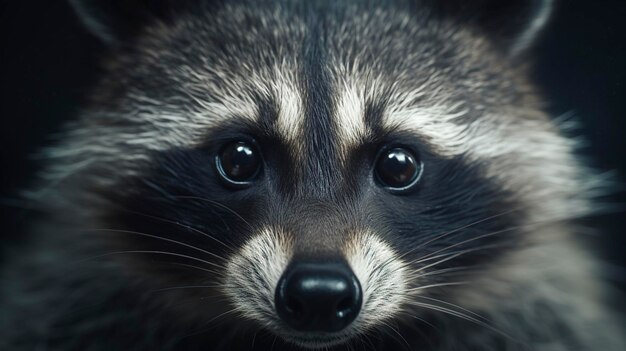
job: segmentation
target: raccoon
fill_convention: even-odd
[[[579,238],[577,220],[598,210],[593,199],[604,190],[603,181],[575,157],[576,142],[564,136],[529,77],[529,54],[553,7],[550,0],[473,1],[449,0],[336,0],[128,1],[72,0],[72,4],[85,25],[111,48],[103,63],[103,74],[77,120],[67,125],[56,144],[45,151],[47,165],[40,184],[25,196],[46,211],[26,244],[13,250],[0,275],[0,348],[4,350],[354,350],[625,350],[623,320],[607,302],[612,290],[599,278],[599,261]]]

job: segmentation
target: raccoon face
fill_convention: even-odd
[[[473,318],[465,309],[478,308],[507,283],[489,284],[487,279],[499,279],[519,246],[533,245],[535,237],[546,235],[543,225],[567,217],[585,207],[569,141],[559,136],[545,115],[516,61],[519,53],[544,22],[549,2],[514,1],[510,6],[482,4],[497,8],[499,16],[521,13],[520,21],[492,34],[495,22],[476,7],[466,19],[462,2],[444,1],[440,6],[414,1],[368,2],[240,1],[181,5],[138,12],[132,6],[112,1],[117,16],[142,19],[105,27],[104,12],[91,12],[95,2],[74,1],[85,22],[115,47],[113,57],[106,62],[107,72],[82,120],[69,130],[65,144],[49,153],[55,164],[49,177],[63,180],[67,200],[80,204],[86,218],[104,230],[98,238],[105,246],[134,254],[116,258],[135,279],[167,289],[178,286],[202,288],[177,290],[174,297],[182,303],[162,305],[181,312],[181,321],[238,325],[249,321],[291,343],[308,348],[330,347],[404,324],[419,329],[419,320]]]

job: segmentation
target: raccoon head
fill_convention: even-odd
[[[505,275],[519,248],[548,240],[547,225],[574,215],[586,207],[576,163],[572,160],[571,146],[542,111],[541,104],[518,62],[521,54],[545,21],[551,1],[480,1],[470,6],[461,1],[387,1],[236,1],[157,3],[145,8],[140,2],[73,1],[86,24],[111,45],[113,54],[105,62],[106,72],[81,120],[69,128],[64,143],[50,152],[53,165],[47,176],[56,181],[64,199],[83,213],[81,218],[108,230],[97,236],[105,245],[133,253],[123,272],[155,286],[204,286],[176,292],[183,304],[163,304],[164,308],[186,311],[181,319],[235,325],[249,321],[291,343],[310,348],[329,347],[397,325],[415,325],[417,320],[454,319],[469,309],[499,304],[487,297],[508,289]],[[488,283],[500,270],[500,284]],[[211,293],[208,303],[197,301]]]

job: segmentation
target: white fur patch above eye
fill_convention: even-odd
[[[362,331],[367,328],[381,325],[386,320],[396,317],[403,307],[406,301],[407,292],[409,281],[405,262],[401,260],[391,247],[371,232],[356,232],[344,249],[346,258],[360,282],[363,290],[363,304],[360,314],[354,322],[355,327]]]
[[[362,137],[365,136],[367,131],[364,118],[365,108],[364,95],[352,86],[346,85],[341,97],[337,100],[337,105],[335,109],[335,116],[338,127],[338,140],[342,153],[347,156],[350,148],[357,145]]]
[[[454,120],[465,114],[465,111],[456,111],[445,106],[418,107],[408,106],[404,107],[400,106],[392,109],[385,114],[383,121],[385,127],[389,129],[410,130],[424,136],[427,142],[431,144],[435,152],[441,156],[447,158],[462,154],[467,151],[469,144],[467,139],[472,136],[466,125],[465,126],[454,123]]]
[[[239,252],[233,255],[226,267],[226,280],[224,284],[224,293],[229,298],[235,310],[244,318],[257,321],[264,325],[277,323],[278,317],[275,311],[274,300],[275,288],[292,255],[292,245],[284,233],[275,229],[265,228],[247,242]]]
[[[282,137],[289,143],[296,145],[300,142],[303,133],[304,113],[302,98],[300,94],[295,86],[295,82],[289,82],[285,77],[272,84],[272,88],[279,104],[279,109],[277,119],[277,123],[278,131]]]

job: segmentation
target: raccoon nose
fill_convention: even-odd
[[[299,331],[336,332],[341,330],[348,326],[358,315],[362,304],[362,290],[358,280],[350,268],[344,263],[323,263],[295,262],[288,267],[280,279],[275,294],[275,303],[277,312],[281,319],[291,327]]]

